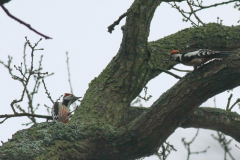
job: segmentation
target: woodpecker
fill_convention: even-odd
[[[172,52],[170,54],[170,58],[166,60],[176,61],[185,65],[189,66],[193,66],[195,71],[199,66],[200,66],[206,62],[210,60],[220,58],[224,58],[231,54],[233,52],[229,51],[215,51],[207,49],[201,49],[190,52],[184,53],[180,53],[180,51],[176,50],[172,50]]]
[[[63,98],[62,102],[55,102],[52,108],[52,113],[53,121],[58,122],[64,123],[66,124],[69,120],[69,116],[70,114],[69,109],[70,105],[76,101],[78,99],[82,97],[77,97],[72,94],[68,93],[65,93],[63,97]]]

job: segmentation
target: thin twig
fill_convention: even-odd
[[[172,7],[176,9],[181,13],[184,18],[183,17],[183,21],[187,21],[186,22],[189,20],[192,24],[192,25],[197,26],[199,26],[199,23],[203,25],[203,26],[205,25],[201,19],[196,15],[196,11],[197,12],[204,9],[214,7],[221,5],[228,4],[234,2],[238,2],[238,0],[232,0],[225,2],[217,3],[207,6],[202,6],[202,1],[200,2],[197,0],[198,3],[196,5],[193,0],[187,0],[187,4],[188,4],[190,8],[190,12],[187,12],[182,9],[180,9],[180,7],[176,5],[175,1],[174,4],[169,3]],[[197,19],[198,23],[197,25],[193,20],[192,22],[191,17],[193,14],[196,19]],[[194,10],[192,6],[196,7],[198,8]]]
[[[205,25],[196,14],[193,9],[189,1],[190,0],[187,0],[187,2],[191,10],[191,12],[195,17],[198,21],[199,22],[204,26]]]
[[[25,42],[24,45],[23,57],[24,63],[23,61],[25,69],[24,73],[26,74],[27,73],[27,69],[26,56],[26,52],[27,42]],[[24,74],[24,76],[25,76],[25,75]]]
[[[238,103],[240,102],[240,101],[239,97],[234,104],[229,108],[229,111],[231,111],[234,106]]]
[[[204,150],[203,151],[191,152],[191,148],[190,147],[191,145],[194,141],[198,135],[199,131],[199,129],[198,129],[195,135],[191,141],[190,142],[186,142],[184,137],[183,139],[182,137],[182,141],[184,145],[184,146],[187,150],[188,151],[187,160],[189,160],[191,154],[195,154],[206,153],[207,151],[207,149],[211,148],[209,146]]]
[[[48,114],[50,114],[51,107],[50,107],[45,104],[44,105],[47,109]]]
[[[62,94],[56,101],[56,102],[60,100],[62,96],[63,98],[63,96]]]
[[[166,160],[168,156],[171,152],[172,150],[177,151],[174,147],[174,146],[170,144],[170,143],[165,141],[164,143],[166,144],[162,144],[161,147],[162,151],[158,152],[160,151],[158,151],[155,153],[158,157],[160,160]]]
[[[193,72],[190,70],[181,70],[173,67],[172,69],[177,71],[184,72]]]
[[[34,69],[34,51],[39,50],[44,50],[42,49],[36,49],[36,48],[38,44],[41,40],[42,38],[36,43],[33,46],[29,41],[26,36],[26,42],[24,45],[23,60],[24,62],[19,66],[18,67],[14,65],[15,69],[20,72],[21,76],[22,77],[19,77],[13,74],[12,71],[11,65],[12,61],[12,57],[8,56],[8,64],[3,63],[5,62],[0,61],[0,63],[4,65],[8,70],[13,79],[15,79],[21,82],[23,86],[23,89],[21,97],[19,100],[16,99],[12,101],[10,105],[12,109],[14,114],[12,115],[0,115],[4,117],[0,117],[1,118],[6,118],[0,123],[2,123],[8,119],[8,118],[22,116],[27,116],[31,121],[30,123],[22,124],[24,125],[28,125],[33,123],[35,124],[37,123],[35,117],[45,118],[40,115],[35,115],[35,111],[37,110],[40,105],[41,104],[37,104],[35,108],[33,105],[33,101],[34,95],[38,93],[39,88],[40,84],[39,80],[45,78],[51,75],[53,75],[53,72],[49,75],[48,72],[43,73],[39,72],[42,70],[42,55],[39,62],[39,67],[36,69]],[[27,68],[26,61],[26,48],[27,44],[31,49],[31,64],[29,69]],[[28,99],[28,110],[23,109],[19,104],[16,103],[21,102],[22,102],[25,95],[25,92]],[[32,76],[34,77],[35,83],[32,91],[30,92],[28,88],[29,81]],[[18,109],[20,113],[16,112],[15,108],[16,109]]]
[[[200,11],[200,10],[209,8],[214,7],[216,7],[220,5],[227,4],[238,1],[239,0],[231,0],[229,1],[220,3],[216,3],[212,5],[206,6],[204,6],[200,5],[202,6],[193,4],[192,5],[196,7],[201,7],[198,9],[194,10],[194,12]]]
[[[44,81],[44,79],[42,79],[42,82],[44,86],[45,92],[48,96],[48,97],[53,104],[54,104],[54,102],[51,97],[50,94],[47,89],[46,85]]]
[[[228,99],[228,102],[226,108],[227,112],[229,109],[229,107],[231,99],[233,95],[231,93]]]
[[[188,22],[188,20],[191,21],[192,25],[194,25],[196,28],[198,26],[195,22],[190,19],[191,15],[190,13],[188,18],[186,15],[185,15],[183,10],[180,10],[180,7],[176,5],[175,1],[173,6],[171,3],[169,3],[172,7],[177,9],[182,15],[182,16],[186,18],[187,20]]]
[[[147,98],[147,91],[148,87],[146,86],[144,86],[144,90],[145,94],[143,98],[139,93],[138,97],[144,100],[145,100],[145,102],[149,101],[149,100],[152,96],[153,95],[149,95]]]
[[[0,121],[0,125],[1,124],[9,118],[10,117],[6,117],[3,121]]]
[[[229,147],[231,142],[232,142],[233,139],[227,140],[225,135],[223,133],[219,132],[217,132],[218,137],[216,137],[212,134],[211,136],[216,140],[218,141],[220,145],[224,150],[224,159],[226,159],[227,154],[232,158],[230,159],[234,160],[234,158],[231,153],[230,150],[232,149]]]
[[[154,68],[155,71],[161,71],[166,73],[178,79],[179,79],[183,78],[171,72],[164,69],[158,68]]]
[[[0,118],[5,118],[18,117],[29,116],[39,118],[43,118],[52,119],[52,116],[42,115],[35,114],[25,113],[21,113],[17,114],[10,114],[0,115]]]
[[[73,95],[73,91],[71,81],[70,75],[69,62],[68,52],[66,52],[66,56],[67,60],[66,61],[67,65],[68,77],[68,81],[70,86],[71,92]]]
[[[240,147],[238,147],[235,143],[235,145],[239,150],[240,148]]]
[[[113,32],[111,31],[113,31],[115,26],[119,24],[122,19],[127,16],[127,12],[125,12],[125,13],[121,15],[118,19],[119,20],[116,20],[113,24],[108,27],[108,32],[111,33]]]
[[[37,31],[30,26],[30,24],[28,24],[17,18],[11,14],[10,13],[2,4],[1,6],[2,8],[7,15],[21,24],[25,25],[25,26],[31,30],[39,35],[43,36],[45,39],[52,39],[52,38],[45,35]]]

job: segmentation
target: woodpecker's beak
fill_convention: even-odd
[[[83,97],[75,97],[74,100],[75,101]]]
[[[167,64],[168,62],[169,64],[170,59],[171,58],[165,60]]]

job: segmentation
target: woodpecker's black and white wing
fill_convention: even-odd
[[[58,121],[58,117],[59,109],[60,102],[55,102],[53,106],[51,111],[52,115],[53,121]]]
[[[206,49],[200,49],[198,50],[186,53],[183,53],[184,58],[192,59],[197,58],[223,58],[229,55],[230,53],[231,55],[231,51],[217,51]]]

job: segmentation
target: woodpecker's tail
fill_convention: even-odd
[[[229,56],[230,54],[234,54],[233,53],[232,51],[216,51],[216,53],[214,53],[208,57],[211,58],[225,58]]]
[[[212,58],[225,58],[229,56],[229,55],[233,53],[232,51],[215,51],[211,50],[203,49],[199,51],[196,57]]]

